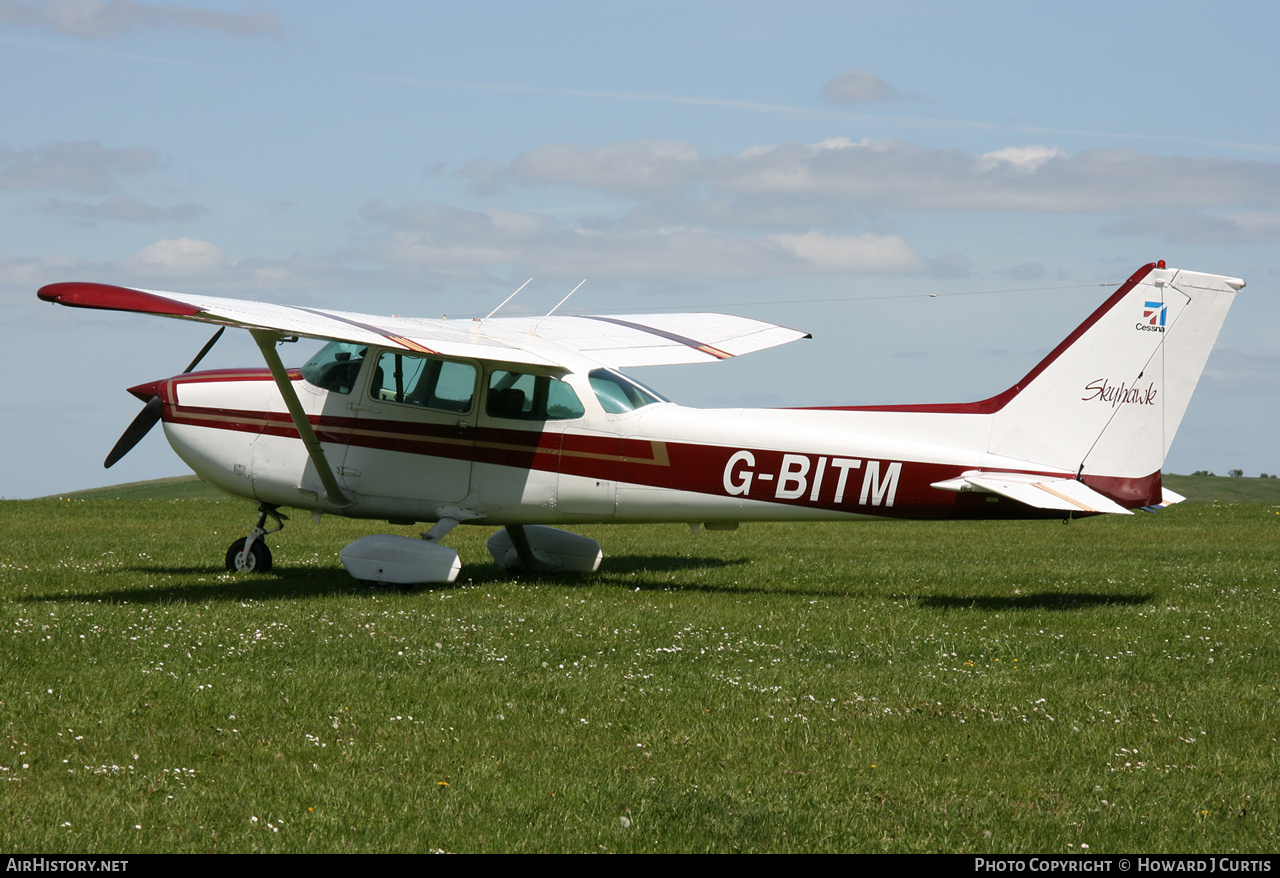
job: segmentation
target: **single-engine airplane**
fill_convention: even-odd
[[[453,581],[460,568],[458,554],[438,541],[459,523],[502,527],[487,542],[496,563],[513,570],[587,572],[599,568],[600,544],[549,525],[604,522],[685,522],[710,529],[734,529],[742,521],[983,518],[1056,518],[1157,509],[1182,498],[1161,486],[1161,466],[1236,292],[1245,285],[1240,279],[1169,269],[1163,261],[1141,267],[1027,375],[1003,393],[972,403],[814,408],[697,410],[675,405],[619,371],[630,367],[716,361],[807,337],[807,333],[751,319],[715,314],[520,317],[462,321],[392,318],[78,282],[51,284],[38,291],[41,299],[67,306],[147,313],[246,329],[259,346],[267,367],[193,372],[216,336],[183,373],[129,389],[147,404],[105,461],[112,466],[159,420],[174,450],[206,483],[259,504],[256,525],[225,554],[230,570],[266,571],[272,564],[265,537],[283,528],[282,507],[404,524],[435,522],[422,539],[382,534],[356,539],[340,553],[346,569],[358,580],[402,584]],[[299,336],[329,341],[301,369],[285,369],[276,344]]]

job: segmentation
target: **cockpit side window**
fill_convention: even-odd
[[[468,364],[395,352],[384,352],[379,358],[369,392],[375,399],[461,414],[471,410],[475,390],[476,368]]]
[[[316,387],[340,394],[349,394],[355,386],[367,349],[367,345],[345,342],[333,341],[326,345],[309,360],[301,369],[303,377],[306,381]]]
[[[535,421],[576,419],[585,416],[585,410],[576,394],[568,384],[550,376],[501,370],[491,373],[485,411],[490,417]]]
[[[589,373],[589,382],[599,402],[607,413],[618,414],[629,412],[651,404],[669,401],[656,393],[619,373],[604,369],[598,369]]]

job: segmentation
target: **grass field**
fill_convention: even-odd
[[[222,572],[223,551],[252,524],[249,504],[207,499],[98,499],[0,502],[0,622],[8,636],[0,670],[0,847],[26,852],[295,851],[667,851],[1274,852],[1280,826],[1278,745],[1280,505],[1186,503],[1158,514],[1072,522],[744,526],[739,532],[693,535],[679,526],[579,528],[604,544],[606,564],[595,576],[512,579],[493,565],[482,544],[489,531],[460,528],[448,537],[466,565],[458,584],[404,592],[359,586],[341,570],[336,552],[371,525],[299,514],[272,542],[277,569],[252,579]]]
[[[1225,503],[1248,502],[1260,502],[1280,505],[1280,479],[1272,478],[1208,476],[1199,476],[1164,474],[1163,484],[1186,497],[1190,502],[1220,502]]]

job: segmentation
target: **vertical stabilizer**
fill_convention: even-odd
[[[1020,383],[1002,395],[1008,400],[994,414],[989,452],[1002,457],[1024,460],[1070,472],[1121,480],[1144,479],[1159,471],[1236,292],[1245,285],[1240,279],[1167,269],[1155,264],[1142,267]]]

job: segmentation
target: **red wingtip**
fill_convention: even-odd
[[[71,307],[124,311],[189,317],[200,313],[199,309],[187,304],[152,293],[106,284],[87,282],[64,282],[43,286],[37,294],[40,299]]]

